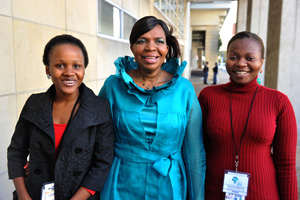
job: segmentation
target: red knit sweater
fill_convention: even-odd
[[[278,91],[258,85],[256,79],[246,85],[238,85],[231,82],[232,92],[232,108],[233,126],[237,148],[239,147],[240,142],[256,87],[258,86],[258,90],[256,95],[239,155],[239,164],[238,171],[250,173],[247,200],[277,200],[281,199],[296,200],[298,197],[296,171],[296,154],[297,128],[295,116],[292,106],[287,96]],[[235,151],[231,128],[230,107],[230,83],[227,84],[207,87],[201,91],[198,98],[203,112],[203,124],[204,142],[207,158],[207,165],[205,187],[205,199],[210,200],[220,200],[225,198],[225,193],[222,192],[224,175],[224,169],[235,170]]]

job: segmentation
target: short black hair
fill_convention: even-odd
[[[86,68],[89,62],[88,55],[88,54],[86,49],[83,43],[77,38],[71,35],[65,34],[61,34],[63,35],[58,35],[52,38],[46,45],[44,49],[43,60],[44,65],[49,66],[49,55],[50,55],[53,48],[55,46],[63,44],[69,44],[77,46],[80,48],[83,54],[84,58],[84,65]]]
[[[238,32],[237,34],[232,37],[228,43],[227,48],[227,53],[229,48],[229,47],[232,42],[238,39],[242,39],[247,38],[252,39],[256,41],[257,41],[260,46],[261,52],[261,58],[264,58],[265,49],[264,44],[261,38],[256,34],[249,31],[241,31],[243,32]]]
[[[130,38],[129,38],[131,47],[135,43],[140,36],[152,30],[156,25],[160,25],[164,31],[165,32],[167,45],[169,48],[166,58],[168,60],[173,57],[178,58],[181,56],[180,47],[178,42],[176,38],[172,35],[173,31],[172,25],[169,29],[165,22],[153,16],[145,16],[137,21],[134,25],[131,31]]]

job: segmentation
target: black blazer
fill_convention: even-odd
[[[10,179],[23,176],[25,178],[25,173],[23,167],[27,161],[28,154],[29,156],[29,174],[26,180],[26,186],[29,193],[33,200],[39,200],[41,195],[41,187],[45,182],[55,181],[55,200],[61,200],[70,199],[81,185],[82,186],[94,191],[101,191],[110,169],[113,158],[113,129],[109,104],[107,100],[97,96],[88,88],[83,83],[80,87],[81,101],[80,106],[64,135],[60,144],[60,149],[55,162],[55,143],[53,122],[51,104],[51,98],[55,93],[55,88],[53,84],[46,93],[35,94],[31,95],[24,106],[15,129],[11,142],[8,148],[8,173]],[[98,192],[94,195],[88,199],[99,199]]]

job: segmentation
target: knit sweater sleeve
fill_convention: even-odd
[[[199,102],[201,107],[202,113],[203,130],[203,135],[204,145],[205,147],[206,142],[205,142],[207,138],[206,127],[206,122],[208,110],[206,91],[205,87],[199,94],[198,99]]]
[[[273,143],[273,157],[274,163],[276,170],[277,183],[281,200],[287,199],[291,199],[295,200],[298,199],[297,184],[296,170],[295,166],[296,160],[296,154],[297,132],[297,126],[294,111],[292,106],[289,100],[286,95],[282,95],[282,97],[278,99],[277,108],[278,116],[277,114],[276,125],[277,125]]]

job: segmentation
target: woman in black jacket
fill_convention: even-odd
[[[85,71],[88,64],[88,57],[86,49],[80,40],[70,35],[61,35],[53,38],[48,42],[44,50],[43,61],[46,67],[46,71],[48,78],[52,79],[53,85],[44,93],[30,95],[22,111],[20,116],[8,150],[8,166],[9,178],[13,179],[16,189],[14,195],[14,199],[41,199],[42,194],[41,190],[43,186],[50,188],[54,182],[55,200],[78,199],[99,199],[98,190],[100,192],[110,169],[113,156],[113,130],[109,105],[107,101],[97,96],[88,88],[82,83]],[[29,173],[26,177],[24,168],[29,154]]]

